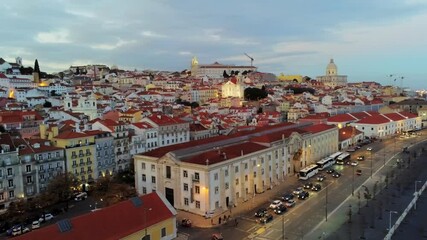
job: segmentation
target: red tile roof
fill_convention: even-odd
[[[150,119],[153,122],[160,126],[170,125],[186,123],[186,122],[178,118],[174,117],[171,118],[171,117],[164,115],[158,114],[154,114],[146,118]]]
[[[60,139],[67,139],[82,138],[87,137],[89,136],[83,133],[71,131],[68,131],[66,132],[61,133],[57,136],[53,138]]]
[[[368,117],[367,117],[356,122],[358,124],[381,124],[386,123],[391,121],[390,119],[381,114],[377,114],[379,115],[375,115]]]
[[[304,130],[311,133],[317,133],[321,132],[335,128],[337,127],[333,125],[321,124],[316,124],[307,127],[301,128]]]
[[[339,130],[339,140],[340,142],[358,135],[362,133],[362,132],[358,130],[354,127],[351,126],[347,126],[340,129]]]
[[[229,146],[215,150],[206,151],[200,154],[197,154],[187,158],[181,160],[188,163],[193,163],[202,165],[207,164],[206,160],[208,160],[208,164],[214,164],[231,159],[255,152],[269,148],[265,146],[251,142],[245,142],[243,143]]]
[[[142,202],[142,206],[136,207],[131,200],[124,201],[106,208],[70,219],[71,225],[71,230],[61,233],[57,224],[53,224],[14,238],[18,240],[72,240],[113,240],[120,239],[142,230],[149,226],[157,224],[173,217],[176,213],[170,205],[166,205],[163,201],[168,201],[163,197],[161,197],[155,192],[138,197]]]
[[[347,114],[339,114],[328,118],[327,121],[330,122],[339,122],[337,123],[343,122],[347,122],[359,120],[357,118],[350,114],[346,113]]]

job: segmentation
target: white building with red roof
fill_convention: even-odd
[[[356,129],[364,133],[365,137],[380,138],[384,138],[396,134],[411,131],[417,130],[421,129],[422,123],[421,119],[418,115],[407,112],[401,112],[399,113],[377,114],[359,120],[350,124],[352,126],[356,127]]]

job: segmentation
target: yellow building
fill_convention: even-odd
[[[302,75],[285,75],[282,73],[276,78],[280,81],[291,81],[301,83],[303,79]]]
[[[95,140],[93,135],[87,135],[81,132],[65,132],[53,137],[52,141],[53,141],[55,146],[65,148],[66,163],[66,167],[67,171],[73,173],[81,182],[84,188],[84,183],[90,183],[94,181],[93,175],[93,171],[95,168],[94,161],[94,157],[96,153],[95,144]]]
[[[142,118],[142,112],[143,111],[139,110],[130,109],[124,112],[120,112],[119,115],[119,121],[134,123],[139,122]]]

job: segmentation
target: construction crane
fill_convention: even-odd
[[[251,61],[251,66],[253,66],[253,64],[254,58],[253,58],[246,53],[244,53]]]

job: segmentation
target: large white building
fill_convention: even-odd
[[[212,64],[199,64],[199,63],[196,57],[195,56],[192,60],[191,65],[191,75],[193,76],[202,77],[206,76],[210,78],[223,78],[223,75],[224,71],[228,74],[230,75],[231,71],[235,72],[237,71],[241,73],[245,71],[249,71],[253,72],[257,71],[257,68],[253,66],[230,65],[226,65],[216,62]]]
[[[153,191],[158,191],[164,194],[171,204],[176,208],[203,215],[207,212],[220,212],[254,197],[284,181],[284,176],[293,175],[306,166],[338,150],[338,128],[324,124],[313,126],[308,126],[297,129],[297,125],[285,123],[279,125],[248,133],[247,135],[231,136],[227,138],[219,137],[195,141],[184,144],[162,148],[143,154],[134,156],[136,188],[139,194],[146,194]]]
[[[316,77],[317,81],[322,82],[325,86],[329,86],[333,88],[339,86],[346,86],[347,84],[347,76],[345,75],[338,75],[338,70],[336,64],[335,64],[333,59],[331,59],[329,64],[327,65],[326,70],[326,75]]]

